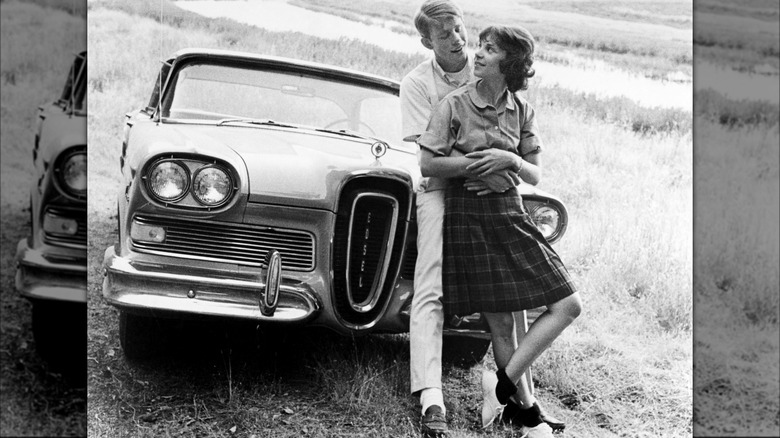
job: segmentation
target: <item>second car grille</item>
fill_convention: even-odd
[[[138,223],[163,227],[166,232],[165,242],[157,243],[133,241],[133,248],[140,252],[149,252],[179,256],[187,258],[234,263],[252,266],[262,266],[262,260],[268,250],[275,249],[281,253],[283,270],[309,271],[314,269],[314,238],[311,234],[301,231],[231,223],[200,221],[188,219],[176,219],[142,216],[136,216],[134,220]]]

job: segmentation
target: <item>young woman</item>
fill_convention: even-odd
[[[500,193],[470,190],[468,180],[510,168],[526,183],[536,185],[541,177],[541,141],[538,135],[533,108],[514,91],[527,89],[528,79],[533,76],[534,39],[528,31],[519,27],[492,26],[480,32],[480,48],[475,56],[474,71],[477,80],[449,94],[437,107],[425,132],[417,141],[421,148],[421,168],[423,176],[448,178],[445,197],[443,288],[444,313],[461,315],[482,312],[490,326],[497,372],[484,372],[482,378],[483,399],[482,418],[483,427],[488,427],[500,413],[511,396],[515,395],[527,420],[538,425],[542,436],[552,436],[548,426],[539,420],[539,411],[529,391],[518,392],[516,385],[523,373],[581,312],[580,296],[561,260],[539,231],[523,208],[521,196],[515,189]],[[547,306],[515,349],[513,311]],[[465,156],[449,156],[454,149],[463,152]]]

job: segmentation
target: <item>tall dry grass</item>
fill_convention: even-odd
[[[0,80],[2,87],[3,111],[2,149],[4,161],[10,165],[31,168],[32,162],[30,152],[38,107],[52,102],[58,98],[67,77],[67,73],[75,55],[86,47],[86,30],[84,26],[84,19],[57,12],[48,14],[46,9],[34,5],[17,2],[3,2],[3,29],[1,41],[3,58]],[[15,31],[20,28],[30,28],[38,30],[33,35]],[[23,154],[24,160],[16,159],[17,154]]]
[[[695,277],[699,301],[704,308],[709,308],[711,299],[729,309],[742,309],[736,319],[744,323],[756,323],[764,325],[777,325],[780,300],[777,287],[780,282],[776,262],[780,257],[778,224],[780,220],[780,193],[778,171],[778,124],[753,126],[733,129],[704,120],[697,122],[696,166],[697,178],[696,205],[699,210],[697,226],[697,248],[701,255],[696,261]],[[732,235],[736,239],[722,239]]]
[[[696,323],[695,430],[699,436],[777,436],[780,386],[777,377],[780,372],[780,344],[777,337],[780,313],[779,275],[777,262],[780,258],[780,179],[777,172],[780,159],[778,123],[733,127],[697,117],[696,128],[696,162],[694,168],[697,180],[695,195],[696,221],[694,231],[697,254],[694,265],[695,295],[694,319]],[[723,413],[728,411],[728,417],[724,422]]]

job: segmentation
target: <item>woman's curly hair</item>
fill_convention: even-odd
[[[486,28],[480,32],[479,37],[480,43],[490,36],[499,47],[506,52],[506,58],[499,63],[499,69],[504,75],[509,91],[526,90],[528,86],[528,79],[534,76],[535,72],[533,68],[535,42],[533,36],[524,28],[517,26],[512,27],[500,25],[494,25]]]

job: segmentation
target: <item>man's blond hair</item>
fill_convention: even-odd
[[[427,0],[421,6],[414,18],[414,23],[420,35],[425,38],[431,38],[431,26],[437,24],[442,23],[449,18],[458,18],[463,19],[463,12],[452,0]]]

